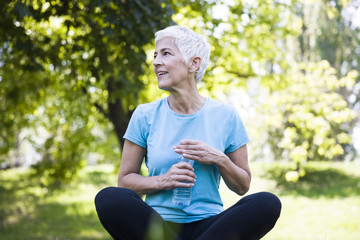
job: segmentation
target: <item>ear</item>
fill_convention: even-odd
[[[194,57],[190,60],[189,65],[189,72],[195,72],[199,69],[202,59],[200,57],[196,56],[197,57]]]

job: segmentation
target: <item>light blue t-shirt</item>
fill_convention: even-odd
[[[248,143],[249,139],[240,117],[235,108],[230,105],[218,102],[207,97],[205,104],[199,111],[194,114],[188,115],[180,115],[171,110],[167,101],[167,97],[154,102],[140,105],[136,109],[133,114],[126,132],[124,138],[142,147],[147,149],[145,161],[149,171],[149,176],[153,176],[165,174],[170,168],[174,164],[178,161],[179,154],[174,152],[173,146],[178,145],[182,139],[187,139],[200,140],[217,149],[225,153],[229,153]],[[217,214],[223,211],[223,204],[218,190],[220,181],[220,175],[217,169],[214,165],[207,165],[194,162],[194,168],[197,179],[192,190],[191,202],[189,206],[179,206],[172,203],[172,191],[164,190],[146,196],[146,203],[152,207],[167,221],[182,223],[186,223],[200,220]]]

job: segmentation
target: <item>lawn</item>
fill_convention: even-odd
[[[282,213],[274,229],[262,239],[267,240],[337,240],[341,239],[348,240],[360,240],[360,165],[352,163],[351,164],[337,163],[309,163],[306,169],[307,173],[301,181],[296,183],[289,183],[284,180],[284,172],[290,168],[292,164],[284,163],[273,163],[269,164],[253,163],[252,168],[253,175],[252,184],[249,194],[260,191],[269,191],[275,193],[282,200]],[[235,202],[236,195],[223,187],[223,196],[229,200],[224,200],[224,206],[229,206]]]
[[[260,191],[269,191],[278,195],[282,201],[283,207],[280,219],[274,229],[263,240],[278,240],[282,239],[297,240],[315,239],[324,240],[340,239],[353,240],[360,239],[360,165],[337,163],[311,163],[306,167],[307,175],[298,183],[289,183],[284,180],[283,173],[292,166],[287,163],[251,163],[253,175],[252,185],[249,194]],[[31,171],[22,169],[0,171],[0,239],[9,240],[48,239],[55,240],[100,239],[105,240],[110,239],[97,219],[93,203],[94,195],[103,187],[116,184],[116,172],[110,165],[85,167],[71,183],[65,184],[61,187],[46,187],[42,185],[39,177],[31,177]],[[236,202],[239,198],[225,187],[222,182],[221,189],[225,208]]]

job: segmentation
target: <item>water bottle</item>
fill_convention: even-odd
[[[192,188],[175,188],[173,191],[172,202],[177,205],[182,206],[187,206],[190,204],[191,198]],[[180,162],[186,162],[192,165],[193,167],[194,160],[190,160],[185,158],[182,156],[180,156]]]

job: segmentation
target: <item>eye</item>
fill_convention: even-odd
[[[154,59],[156,59],[157,55],[158,54],[154,54]]]
[[[163,54],[165,56],[170,55],[170,52],[165,51]]]

